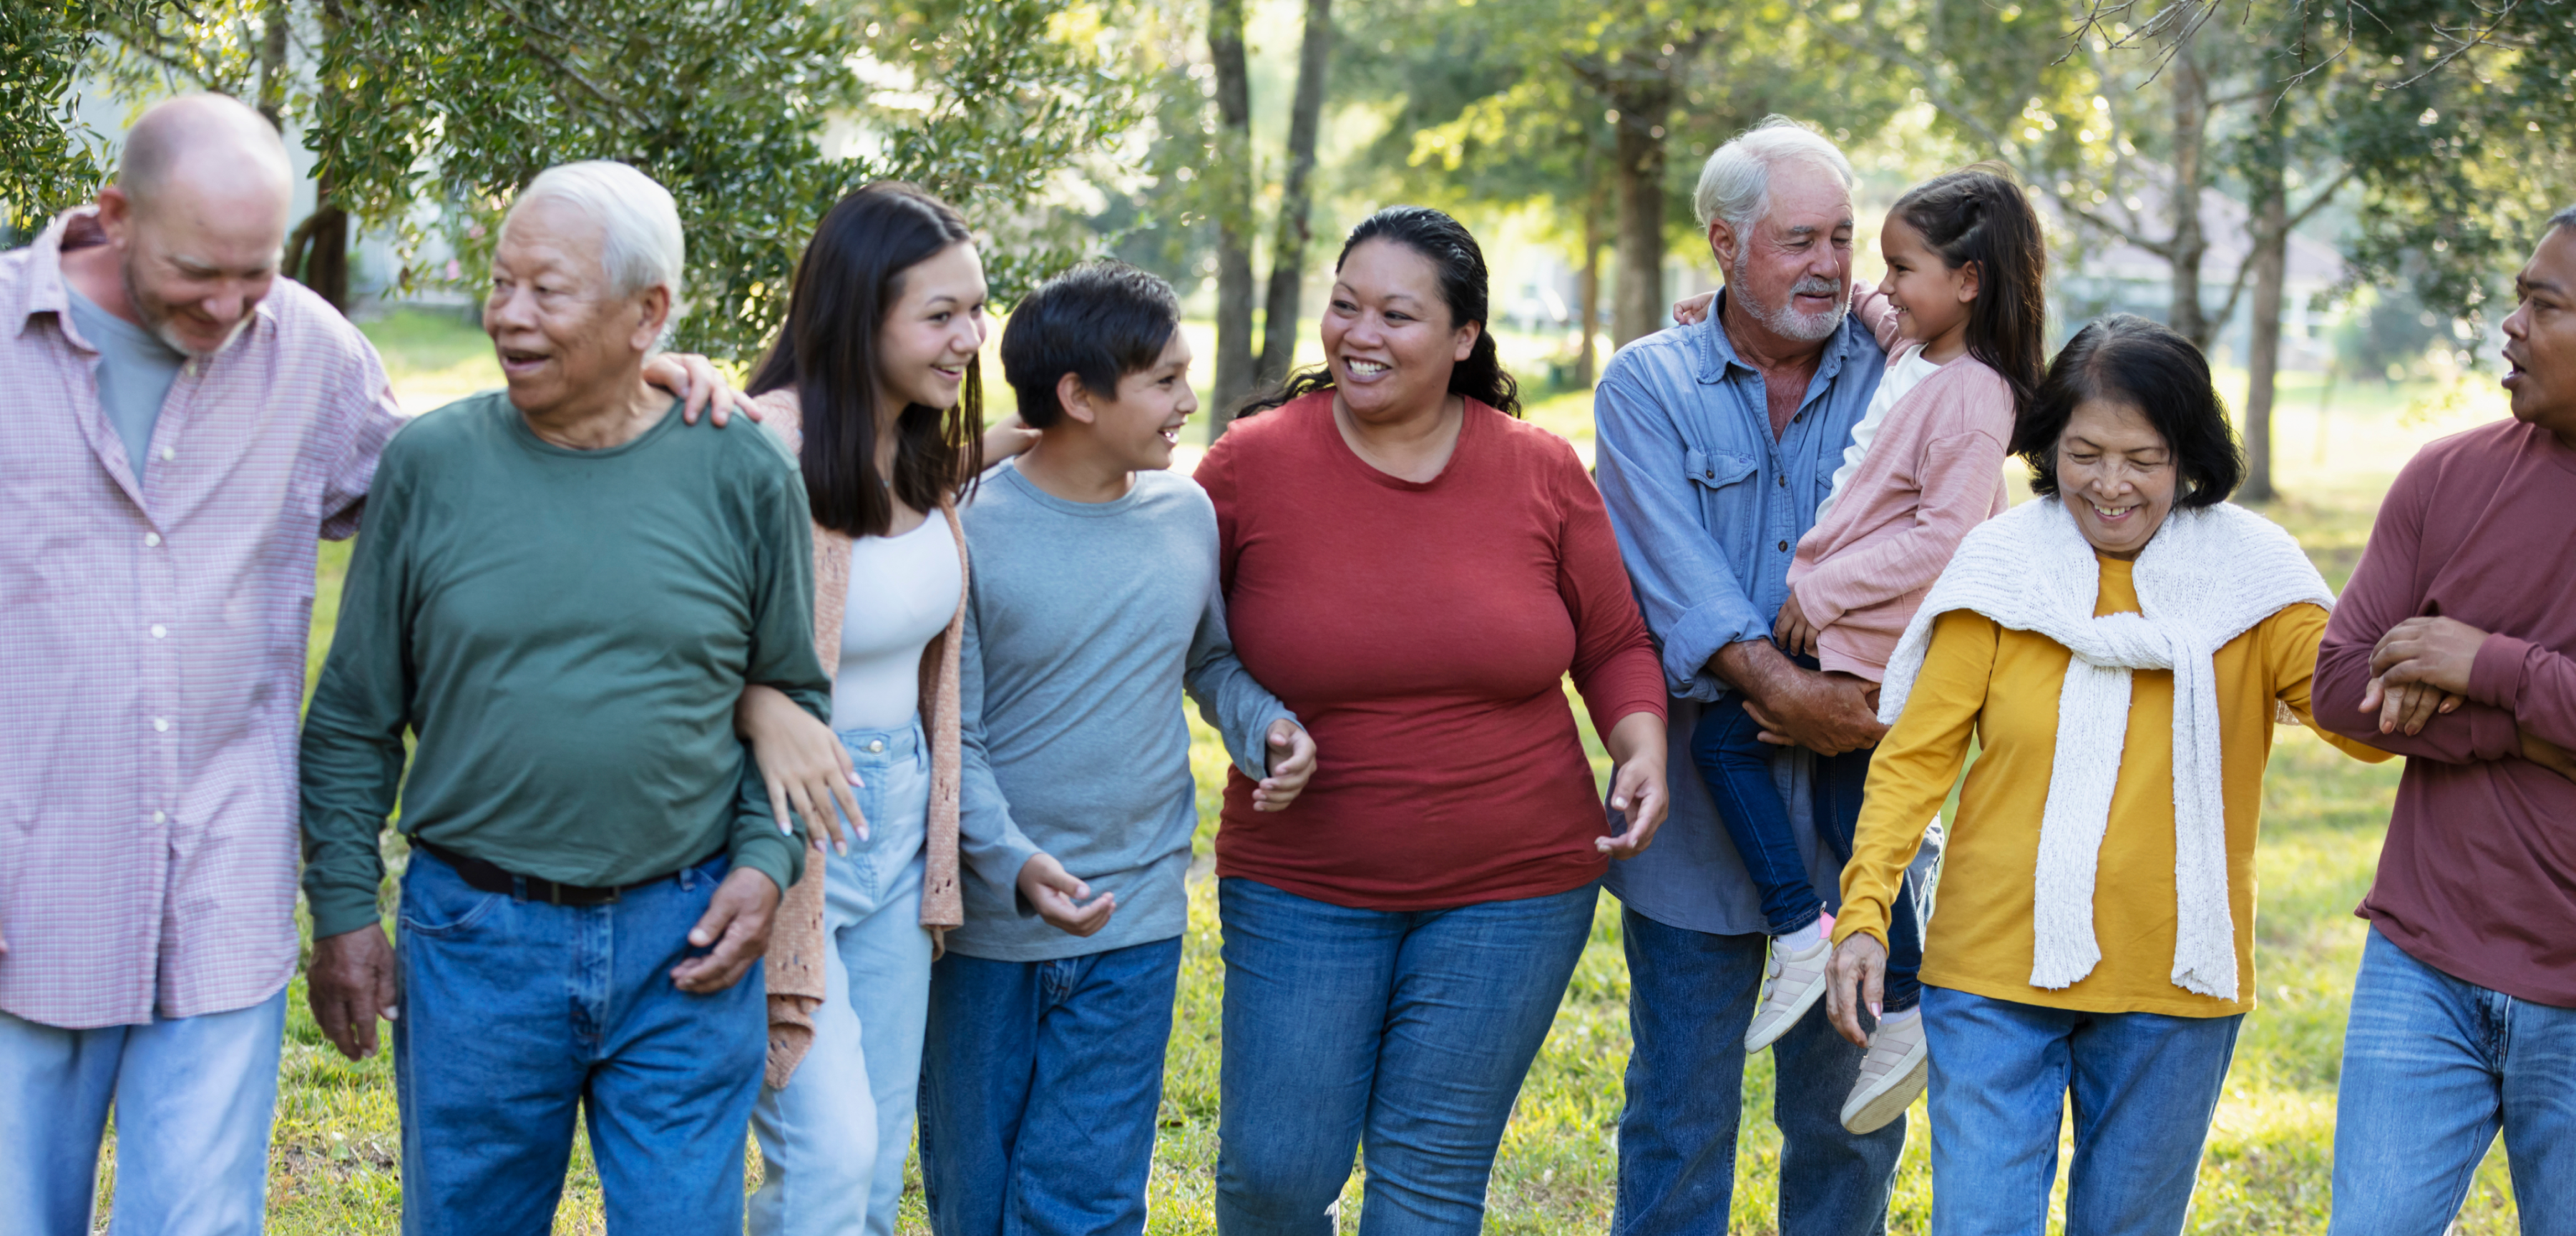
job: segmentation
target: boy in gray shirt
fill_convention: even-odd
[[[1197,817],[1181,691],[1194,696],[1269,810],[1285,808],[1313,772],[1314,745],[1296,720],[1234,657],[1223,620],[1214,507],[1193,481],[1167,472],[1178,431],[1197,406],[1186,377],[1191,356],[1170,285],[1133,267],[1099,262],[1042,284],[1013,311],[1000,351],[1023,418],[1041,437],[1025,455],[988,470],[962,516],[973,566],[962,656],[963,812],[1007,819],[959,831],[999,852],[964,855],[975,870],[1019,872],[1016,899],[981,881],[966,882],[966,914],[934,968],[923,1070],[919,1149],[930,1222],[939,1236],[1108,1236],[1140,1233],[1187,909],[1184,881]]]

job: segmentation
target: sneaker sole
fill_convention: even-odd
[[[1830,984],[1829,976],[1817,982],[1791,1006],[1790,1011],[1776,1020],[1767,1034],[1758,1034],[1749,1026],[1745,1041],[1745,1050],[1749,1053],[1761,1051],[1783,1037],[1801,1021],[1825,994]]]
[[[1900,1118],[1923,1091],[1928,1077],[1928,1051],[1917,1055],[1902,1072],[1894,1075],[1894,1083],[1854,1109],[1848,1107],[1842,1115],[1842,1125],[1855,1135],[1872,1133]]]

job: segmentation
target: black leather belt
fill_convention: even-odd
[[[499,866],[414,837],[411,844],[451,867],[471,887],[481,892],[511,895],[518,899],[562,906],[590,906],[617,902],[624,892],[671,880],[678,875],[678,871],[618,886],[579,886],[513,873]],[[693,868],[707,860],[687,865]]]

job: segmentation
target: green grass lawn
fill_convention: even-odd
[[[2302,730],[2281,734],[2266,790],[2257,971],[2262,1006],[2247,1020],[2199,1183],[2194,1232],[2324,1230],[2340,1038],[2364,926],[2349,913],[2371,878],[2399,767],[2352,762]],[[1615,1131],[1627,1045],[1625,973],[1614,903],[1605,898],[1562,1010],[1521,1096],[1493,1179],[1488,1225],[1499,1232],[1597,1232],[1607,1227],[1615,1174]],[[327,1047],[304,1009],[300,979],[293,997],[272,1160],[271,1230],[289,1234],[393,1233],[398,1227],[398,1131],[390,1067],[384,1057],[352,1065]],[[2436,434],[2500,414],[2500,405],[2476,388],[2320,388],[2290,378],[2276,430],[2285,500],[2267,511],[2291,528],[2338,587],[2356,560],[2381,492],[2412,449]],[[1157,1233],[1212,1231],[1222,976],[1211,885],[1195,885],[1151,1191],[1151,1229]],[[455,318],[405,313],[371,326],[407,408],[421,411],[498,379],[477,338]],[[1772,1232],[1780,1142],[1768,1119],[1772,1081],[1767,1053],[1748,1063],[1733,1231]],[[1930,1192],[1925,1124],[1918,1104],[1898,1181],[1891,1230],[1920,1231],[1928,1224]],[[2507,1234],[2517,1228],[2500,1149],[2481,1169],[2457,1231]],[[596,1232],[602,1227],[596,1178],[578,1153],[557,1231]],[[1192,717],[1205,855],[1225,761],[1215,739]],[[1535,402],[1529,416],[1589,449],[1589,395],[1572,394]],[[313,641],[315,666],[328,644],[346,546],[325,546]],[[905,1230],[923,1231],[916,1187],[906,1198]],[[1342,1230],[1356,1230],[1357,1179],[1342,1210]],[[1586,725],[1598,770],[1608,767]]]

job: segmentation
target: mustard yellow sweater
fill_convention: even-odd
[[[2034,885],[2040,824],[2056,744],[2058,703],[2071,653],[2047,636],[2005,629],[1974,611],[1954,611],[1937,618],[1926,661],[1904,711],[1872,760],[1853,858],[1844,868],[1836,941],[1864,931],[1884,942],[1890,902],[1931,821],[1957,780],[1975,739],[1980,752],[1961,792],[1924,946],[1923,983],[1992,998],[2074,1010],[2208,1017],[2242,1013],[2253,1008],[2254,849],[2277,700],[2310,726],[2310,681],[2328,614],[2313,604],[2286,608],[2219,649],[2214,659],[2223,749],[2229,892],[2241,987],[2238,1000],[2224,1001],[2189,992],[2170,982],[2176,932],[2171,672],[2136,671],[2122,759],[2097,868],[2093,921],[2103,960],[2085,979],[2058,991],[2031,986]],[[2097,616],[2138,610],[2130,562],[2102,558]],[[2363,760],[2384,761],[2389,754],[2337,735],[2326,740]]]

